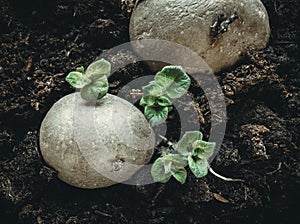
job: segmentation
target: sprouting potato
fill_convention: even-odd
[[[58,172],[59,178],[65,182],[71,185],[82,188],[97,188],[106,187],[129,179],[145,164],[151,159],[155,144],[155,136],[151,127],[142,113],[133,105],[127,101],[113,95],[108,94],[93,103],[83,100],[79,93],[73,93],[62,98],[52,106],[43,121],[40,130],[40,147],[42,155],[45,161]]]

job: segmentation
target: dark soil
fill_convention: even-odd
[[[181,185],[173,180],[166,184],[155,184],[137,187],[119,184],[106,189],[85,190],[72,187],[60,181],[55,172],[45,164],[39,152],[38,139],[38,130],[44,116],[54,102],[65,95],[74,91],[64,80],[67,73],[80,65],[87,66],[104,50],[128,41],[128,24],[133,2],[129,0],[80,0],[53,1],[33,0],[22,1],[14,0],[0,0],[0,90],[1,94],[0,111],[0,223],[36,223],[40,224],[53,223],[173,223],[299,223],[300,179],[299,129],[300,87],[300,30],[299,22],[300,2],[296,0],[263,0],[270,17],[272,33],[268,47],[262,51],[249,52],[247,60],[237,66],[217,75],[227,97],[228,111],[228,125],[222,148],[212,165],[215,170],[227,176],[245,179],[244,183],[225,182],[211,175],[196,180],[190,173],[186,184]],[[115,93],[129,80],[151,72],[142,64],[135,63],[121,70],[112,78],[110,92]],[[205,95],[193,95],[203,115],[202,131],[207,134],[209,129],[209,111]],[[119,57],[129,57],[124,53],[120,52]]]

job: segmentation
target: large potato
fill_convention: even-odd
[[[189,48],[202,57],[214,72],[218,72],[223,69],[235,64],[248,49],[261,49],[265,47],[269,39],[270,33],[269,19],[265,8],[260,0],[143,0],[138,5],[131,16],[130,27],[130,36],[131,40],[149,39],[161,39],[175,42]],[[152,66],[153,70],[159,70],[161,66],[156,68]],[[167,55],[173,52],[166,52]]]
[[[58,172],[59,178],[70,185],[83,188],[98,188],[110,186],[118,182],[126,181],[141,167],[151,159],[155,143],[155,135],[149,124],[142,113],[134,106],[130,103],[116,96],[108,94],[94,104],[85,101],[81,98],[79,93],[74,93],[64,97],[54,104],[47,114],[42,123],[40,130],[40,147],[42,155],[45,161]]]

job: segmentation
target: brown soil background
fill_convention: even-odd
[[[272,32],[270,42],[267,48],[258,52],[249,52],[247,59],[238,65],[217,75],[226,96],[228,107],[228,125],[222,149],[212,164],[215,170],[227,176],[245,179],[245,183],[235,183],[225,182],[210,175],[202,179],[195,179],[190,173],[186,184],[181,185],[173,180],[166,184],[154,184],[140,187],[123,185],[117,185],[107,189],[87,190],[74,188],[61,182],[54,171],[47,167],[40,155],[38,145],[38,131],[42,119],[53,103],[65,95],[74,91],[64,80],[67,73],[80,65],[87,66],[104,50],[129,41],[128,32],[129,16],[133,6],[131,1],[111,0],[52,1],[34,0],[21,1],[15,0],[0,0],[0,171],[0,223],[36,223],[40,224],[105,223],[240,223],[296,223],[300,221],[299,206],[300,194],[299,117],[300,59],[299,22],[300,2],[296,0],[263,0],[269,14]],[[135,63],[119,71],[111,78],[110,92],[115,94],[122,86],[134,78],[152,73],[143,64]],[[209,134],[209,110],[205,97],[196,87],[190,92],[203,115],[202,131]],[[177,117],[175,113],[170,116],[169,139],[176,139],[177,128],[170,124]],[[126,53],[121,52],[119,57],[127,57]],[[262,148],[266,153],[257,154]]]

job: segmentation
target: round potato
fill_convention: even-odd
[[[233,65],[242,58],[242,54],[251,49],[261,49],[267,46],[270,34],[269,18],[265,8],[260,0],[162,0],[145,0],[140,2],[132,14],[130,24],[130,38],[132,41],[144,39],[158,39],[172,41],[189,48],[201,56],[214,72],[218,72]],[[157,72],[164,65],[156,66],[149,63],[150,67]],[[167,55],[172,52],[166,52]]]
[[[71,185],[82,188],[98,188],[105,187],[128,180],[134,174],[146,163],[151,159],[155,144],[155,136],[152,129],[142,113],[133,105],[127,101],[113,95],[108,94],[101,99],[93,103],[85,101],[81,98],[79,93],[74,93],[64,97],[54,104],[47,114],[42,123],[40,130],[40,147],[42,155],[45,161],[58,172],[59,178],[65,182]]]

